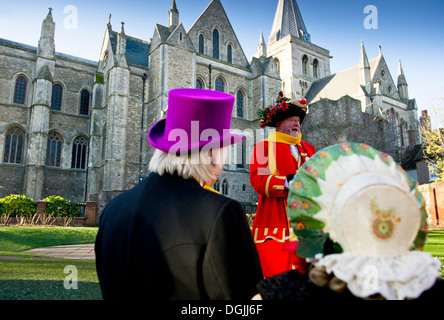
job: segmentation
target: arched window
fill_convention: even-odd
[[[200,54],[204,54],[204,37],[201,33],[199,36],[199,52]]]
[[[54,110],[59,110],[60,112],[62,103],[63,90],[62,86],[59,84],[54,84],[52,90],[51,109]]]
[[[25,104],[26,100],[27,84],[27,79],[23,76],[19,76],[16,80],[15,84],[14,95],[13,103],[18,104]]]
[[[196,88],[201,89],[203,88],[203,85],[201,80],[197,79],[196,82]]]
[[[219,59],[219,33],[217,29],[214,29],[213,32],[213,57],[217,59]]]
[[[227,47],[227,62],[232,63],[232,46],[229,44]]]
[[[72,150],[72,155],[71,168],[80,169],[85,169],[86,167],[86,160],[88,143],[86,138],[83,136],[79,136],[74,140]]]
[[[276,64],[278,72],[280,73],[280,62],[278,58],[274,58],[274,60]]]
[[[222,183],[222,194],[224,195],[228,195],[228,183],[227,179],[224,179]]]
[[[12,127],[6,132],[5,139],[4,157],[3,160],[6,163],[22,163],[22,159],[24,146],[24,132],[18,127]]]
[[[215,90],[219,91],[224,92],[224,83],[222,79],[221,78],[217,78],[215,84]]]
[[[308,73],[308,58],[305,54],[302,59],[302,67],[303,75],[307,75]]]
[[[46,166],[55,167],[59,167],[61,166],[61,162],[62,142],[63,142],[62,138],[59,134],[54,132],[49,134],[47,142],[46,164]]]
[[[242,92],[240,91],[238,91],[237,94],[237,117],[243,118],[244,101],[244,96]]]
[[[313,62],[313,75],[315,79],[318,79],[318,70],[319,66],[318,66],[319,64],[317,59],[316,58]]]
[[[81,91],[80,104],[80,114],[83,115],[89,115],[90,101],[90,94],[88,90],[84,89]]]
[[[214,183],[213,188],[215,190],[219,192],[220,192],[220,182],[218,178],[217,181]]]

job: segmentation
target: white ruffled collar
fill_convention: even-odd
[[[391,257],[375,257],[358,254],[349,253],[333,254],[322,257],[316,264],[319,267],[325,267],[328,274],[332,273],[338,278],[347,283],[348,289],[357,297],[365,298],[378,293],[388,300],[403,300],[407,298],[416,299],[425,291],[431,288],[440,277],[440,272],[441,262],[428,253],[419,251],[410,251],[402,255]]]

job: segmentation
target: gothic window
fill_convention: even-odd
[[[405,143],[404,134],[404,128],[403,128],[405,124],[404,120],[402,119],[404,118],[401,118],[400,125],[399,124],[400,130],[400,137],[401,141],[401,145],[403,148]]]
[[[217,78],[215,84],[215,90],[219,91],[224,92],[224,83],[222,79],[221,78]]]
[[[214,29],[213,32],[213,57],[217,59],[219,59],[219,33],[217,29]]]
[[[25,104],[26,99],[27,85],[27,81],[25,77],[23,76],[19,76],[16,80],[15,84],[14,97],[13,103],[18,104]]]
[[[46,164],[46,166],[55,167],[60,167],[61,165],[61,161],[62,143],[63,141],[61,136],[57,133],[54,132],[49,134],[47,142]]]
[[[217,180],[213,186],[213,189],[219,192],[220,192],[220,182],[218,178]]]
[[[204,37],[201,33],[201,35],[199,35],[199,52],[200,54],[204,54]]]
[[[17,127],[12,127],[6,132],[5,141],[4,156],[3,161],[6,163],[22,163],[22,159],[24,146],[24,131]]]
[[[240,91],[238,91],[237,94],[237,117],[242,118],[243,118],[244,100],[244,96],[242,92]]]
[[[313,62],[313,75],[315,79],[318,79],[319,75],[318,74],[318,61],[316,58]]]
[[[81,91],[80,104],[80,114],[83,115],[89,115],[90,101],[90,94],[88,90],[84,89]]]
[[[201,89],[203,88],[203,85],[201,80],[197,79],[196,82],[196,88]]]
[[[392,86],[389,85],[388,88],[388,93],[390,93],[391,95],[392,91]]]
[[[227,47],[227,62],[232,63],[232,46],[229,44]]]
[[[278,58],[274,58],[274,60],[276,64],[278,72],[280,73],[280,62]]]
[[[227,196],[228,194],[228,183],[227,179],[224,179],[222,183],[222,194]]]
[[[83,136],[79,136],[74,140],[72,150],[72,155],[71,168],[78,169],[84,169],[86,168],[87,144],[87,139]]]
[[[303,75],[308,75],[308,58],[305,54],[302,59],[302,67]]]
[[[63,90],[62,86],[59,84],[55,84],[52,89],[51,108],[52,110],[56,110],[60,111],[61,109],[62,102]]]

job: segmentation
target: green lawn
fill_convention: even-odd
[[[434,256],[440,259],[443,265],[441,269],[441,275],[444,280],[444,231],[440,231],[432,230],[428,232],[428,240],[424,247],[424,251],[429,252]]]
[[[98,228],[26,227],[0,227],[0,256],[7,256],[15,260],[0,260],[0,300],[98,300],[102,298],[95,267],[95,261],[62,259],[45,259],[36,255],[21,253],[21,251],[39,247],[71,244],[94,243]],[[66,289],[64,284],[73,285],[70,277],[74,276],[73,270],[77,271],[77,289]],[[66,266],[71,266],[69,271],[64,272]]]
[[[98,300],[102,299],[95,267],[95,261],[60,259],[46,259],[36,255],[21,253],[21,251],[39,247],[71,244],[94,243],[98,228],[52,227],[0,227],[0,256],[6,256],[15,260],[0,260],[0,300]],[[444,231],[429,231],[428,236],[428,241],[423,250],[428,252],[444,261]],[[67,277],[72,276],[71,272],[64,272],[66,266],[74,266],[77,271],[78,289],[66,289],[64,283],[71,283]],[[441,268],[441,273],[444,279],[444,268]]]

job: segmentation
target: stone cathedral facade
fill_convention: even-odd
[[[176,88],[202,88],[227,92],[236,97],[232,118],[232,130],[245,136],[244,143],[230,147],[228,162],[215,187],[224,194],[234,198],[252,210],[258,198],[249,181],[248,163],[255,143],[263,139],[268,132],[258,127],[257,109],[274,101],[279,91],[292,98],[306,97],[311,103],[310,116],[317,121],[323,121],[323,110],[339,105],[355,109],[358,119],[362,114],[379,113],[382,119],[391,125],[399,146],[409,139],[407,131],[416,129],[416,103],[408,98],[407,83],[401,68],[396,87],[383,58],[369,60],[361,50],[362,64],[355,69],[357,73],[345,89],[340,86],[326,90],[326,86],[342,81],[330,81],[342,73],[330,74],[330,52],[313,44],[295,0],[279,0],[267,46],[261,33],[257,54],[250,59],[246,57],[222,5],[221,0],[212,0],[188,31],[184,29],[175,0],[166,15],[167,25],[155,24],[154,36],[148,40],[137,39],[125,33],[124,23],[114,30],[110,20],[106,27],[102,47],[96,62],[55,52],[54,24],[51,9],[42,24],[41,34],[37,48],[0,38],[0,195],[25,194],[37,201],[49,195],[59,195],[76,202],[97,201],[99,213],[110,199],[133,186],[149,174],[148,165],[153,150],[146,141],[147,130],[164,114],[167,107],[169,90]],[[307,134],[303,138],[316,146],[316,135]]]

